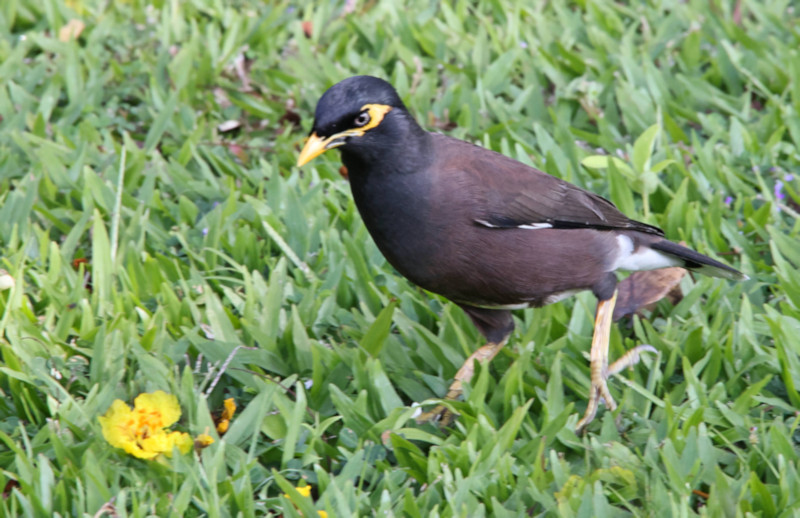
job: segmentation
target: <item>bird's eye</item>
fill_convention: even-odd
[[[357,127],[362,127],[366,125],[370,120],[370,116],[368,112],[366,111],[362,111],[354,120],[354,125]]]

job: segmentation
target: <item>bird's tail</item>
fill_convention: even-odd
[[[666,240],[663,240],[650,244],[650,248],[669,255],[682,261],[685,268],[707,275],[735,280],[747,280],[748,276],[733,268],[702,254],[673,242]]]

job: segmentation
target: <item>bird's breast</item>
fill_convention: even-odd
[[[370,171],[352,170],[348,164],[351,187],[355,203],[370,234],[378,247],[392,266],[411,281],[424,288],[434,291],[435,266],[441,262],[441,252],[438,222],[431,218],[431,185],[423,173],[399,174],[395,175]]]

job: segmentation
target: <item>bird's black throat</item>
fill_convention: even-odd
[[[388,261],[402,274],[419,285],[426,286],[424,263],[436,252],[438,243],[428,235],[433,227],[430,220],[429,194],[432,188],[432,177],[428,171],[433,157],[431,135],[422,129],[403,108],[392,111],[383,123],[362,138],[371,140],[357,145],[346,145],[341,148],[342,160],[347,169],[354,200],[371,236]]]

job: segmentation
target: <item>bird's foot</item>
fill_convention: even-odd
[[[439,404],[432,409],[417,416],[416,420],[418,424],[422,424],[426,422],[436,423],[442,427],[448,426],[456,419],[457,415],[443,404]],[[462,383],[461,379],[458,379],[458,375],[464,370],[465,365],[459,371],[455,380],[451,385],[446,395],[443,399],[448,400],[455,400],[460,397],[463,391]]]
[[[480,348],[470,355],[456,374],[453,382],[450,386],[447,393],[443,399],[448,400],[456,400],[463,394],[463,383],[471,380],[474,375],[474,362],[477,361],[484,365],[490,361],[499,351],[505,343],[505,339],[501,342],[497,343],[488,343]],[[447,426],[455,420],[457,415],[443,405],[439,404],[431,410],[420,414],[416,419],[417,423],[432,422],[436,422],[442,427]]]
[[[434,423],[441,427],[446,427],[453,423],[458,415],[445,406],[446,405],[439,404],[431,410],[423,413],[416,417],[416,421],[419,425],[428,422]]]
[[[649,352],[655,354],[659,353],[654,347],[648,344],[643,344],[638,346],[637,346],[627,352],[608,367],[608,376],[612,376],[617,374],[626,368],[634,366],[640,362],[642,352]]]
[[[656,349],[650,345],[644,344],[632,349],[610,365],[606,367],[599,362],[592,362],[591,369],[591,385],[589,399],[585,413],[581,420],[576,424],[576,432],[580,432],[595,418],[600,402],[604,402],[609,410],[613,411],[618,407],[608,388],[607,381],[610,376],[617,374],[627,367],[632,367],[641,361],[641,352],[657,353]]]
[[[594,368],[597,366],[592,365],[591,370],[591,383],[589,397],[586,410],[584,415],[576,425],[576,432],[579,433],[595,418],[601,401],[613,412],[618,406],[611,395],[607,385],[608,374],[607,369]]]

